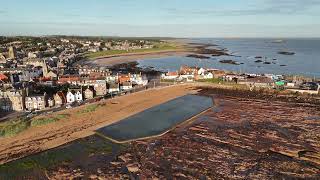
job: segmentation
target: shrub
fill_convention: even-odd
[[[31,126],[40,126],[48,124],[59,121],[60,120],[64,119],[70,116],[69,114],[59,114],[54,117],[50,117],[42,118],[33,119],[31,122]]]
[[[100,105],[96,104],[94,104],[92,105],[86,106],[85,109],[80,110],[79,113],[82,113],[80,114],[84,113],[88,113],[96,111],[97,109]]]
[[[43,118],[33,119],[31,122],[31,126],[39,126],[44,125],[58,121],[59,119],[54,117],[51,117],[47,118]]]
[[[28,121],[25,119],[13,119],[15,120],[8,121],[1,124],[0,125],[0,136],[4,137],[11,136],[15,135],[29,128],[30,126],[30,121]]]

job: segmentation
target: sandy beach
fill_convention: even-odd
[[[130,53],[122,55],[113,55],[95,59],[96,60],[88,61],[87,62],[98,65],[105,66],[113,66],[111,65],[126,63],[144,59],[149,59],[165,57],[172,56],[187,56],[185,55],[192,53],[186,50],[170,50],[168,51],[153,52],[147,53]]]

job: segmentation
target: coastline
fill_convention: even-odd
[[[107,138],[96,135],[101,141],[94,140],[89,142],[90,146],[80,144],[80,146],[91,151],[87,154],[73,155],[71,159],[67,163],[63,164],[63,160],[54,157],[56,161],[54,165],[43,166],[50,177],[61,177],[61,175],[76,176],[74,167],[87,167],[87,163],[78,160],[84,157],[86,161],[93,162],[98,165],[93,169],[81,168],[76,171],[87,173],[94,174],[99,167],[101,176],[108,176],[109,172],[120,174],[115,167],[120,168],[126,167],[132,169],[131,167],[140,167],[141,162],[136,163],[134,158],[126,158],[132,155],[144,156],[147,149],[155,154],[163,152],[163,148],[170,149],[168,157],[176,157],[176,153],[170,153],[179,148],[177,152],[187,152],[182,157],[189,157],[190,153],[196,156],[205,155],[210,155],[212,149],[219,151],[223,162],[230,162],[230,157],[220,153],[231,151],[244,154],[246,158],[254,157],[261,160],[261,155],[268,154],[268,160],[262,163],[279,162],[279,158],[286,163],[293,163],[302,167],[313,168],[319,166],[319,160],[313,157],[318,154],[312,148],[307,150],[306,147],[310,147],[317,137],[309,136],[309,133],[299,139],[299,141],[291,142],[290,138],[296,138],[295,132],[305,133],[305,129],[310,130],[316,128],[317,122],[309,123],[315,120],[308,118],[315,118],[308,113],[315,110],[319,101],[309,102],[308,101],[302,102],[305,99],[298,98],[294,101],[291,97],[283,98],[278,98],[266,91],[264,95],[246,90],[236,89],[223,85],[215,85],[203,83],[194,84],[184,85],[184,90],[177,87],[180,95],[192,91],[199,95],[214,97],[217,107],[206,111],[174,127],[164,135],[130,141],[130,144],[123,144],[126,148],[112,153],[112,159],[106,161],[102,161],[97,158],[111,157],[108,147],[115,147],[109,143],[115,142]],[[83,138],[88,138],[92,137],[94,129],[104,126],[100,123],[88,128],[87,121],[82,130],[78,132],[72,132],[79,135],[76,138],[70,133],[67,140],[63,144],[67,145],[77,139],[76,143],[88,140]],[[59,142],[51,138],[49,141],[43,141],[38,144],[34,143],[39,149],[33,146],[28,147],[29,151],[24,151],[19,153],[33,154],[61,146],[49,147],[40,145]],[[20,167],[16,165],[25,164],[37,168],[38,159],[36,158],[27,158],[16,163],[3,165],[3,169],[14,167]],[[121,103],[112,105],[116,106],[121,109],[130,106],[122,97],[115,99]],[[147,156],[143,159],[143,163],[150,162],[159,162],[158,156]],[[186,151],[187,147],[191,146],[196,147],[205,147],[210,150],[204,152],[196,148],[191,151]],[[204,158],[202,163],[209,167],[216,167],[216,163],[208,161]],[[17,150],[15,145],[31,139],[26,138],[20,141],[14,141],[13,149]],[[66,146],[61,148],[58,152],[66,152],[65,149],[75,149],[71,146],[67,147]],[[143,92],[139,95],[144,98],[141,102],[146,102],[147,98]],[[6,157],[18,158],[15,150],[14,153]],[[102,142],[107,143],[107,146],[103,145],[96,146],[93,144]],[[151,89],[146,95],[151,96],[156,96]],[[267,143],[261,145],[261,138],[265,138]],[[245,106],[248,113],[243,113],[241,107]],[[265,119],[264,113],[268,113],[271,118]],[[294,109],[298,107],[303,109],[302,113]],[[51,156],[49,155],[58,153],[47,153],[43,157]],[[60,140],[67,137],[56,135]],[[281,114],[274,114],[275,110],[279,110]],[[291,132],[285,134],[272,132]],[[138,172],[145,173],[141,167]],[[197,166],[199,173],[202,166]],[[83,136],[82,132],[90,132]],[[287,123],[293,124],[288,128]],[[303,140],[310,143],[306,145]],[[149,163],[153,168],[154,163]],[[126,97],[130,97],[135,94],[131,94]],[[194,163],[191,160],[186,163]],[[276,165],[282,167],[280,163]],[[261,135],[260,131],[265,132]],[[255,172],[260,173],[259,169]]]
[[[170,50],[166,51],[151,52],[143,53],[132,53],[117,55],[112,55],[94,59],[94,60],[84,61],[90,64],[94,64],[104,66],[110,66],[118,64],[133,62],[138,60],[145,59],[149,59],[165,57],[174,56],[185,56],[191,53],[193,53],[192,52],[185,50]]]
[[[204,48],[210,46],[215,46],[212,44],[195,44],[191,43],[186,40],[182,41],[183,40],[169,40],[171,41],[167,41],[167,42],[175,44],[177,48],[176,49],[160,50],[156,50],[148,52],[131,52],[127,53],[115,54],[98,57],[91,59],[85,58],[74,64],[79,65],[100,66],[112,66],[120,64],[128,63],[133,62],[140,60],[150,60],[158,58],[174,56],[186,56],[192,54],[202,54],[197,52],[198,51],[202,48]]]

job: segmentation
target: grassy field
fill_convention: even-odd
[[[31,122],[31,126],[40,126],[48,124],[59,121],[60,120],[69,118],[71,116],[68,114],[58,114],[58,115],[51,117],[47,117],[35,119],[34,118]]]
[[[29,128],[30,126],[30,121],[25,120],[27,119],[20,118],[19,119],[15,119],[1,123],[0,126],[0,137],[4,137],[13,136]]]
[[[13,136],[23,131],[28,129],[29,127],[36,126],[40,126],[55,122],[56,122],[63,119],[68,119],[70,115],[68,114],[57,114],[59,115],[45,117],[39,118],[28,119],[26,118],[13,119],[2,123],[0,123],[0,137],[6,137]]]
[[[82,109],[78,111],[79,114],[83,114],[90,113],[95,111],[100,107],[102,107],[106,105],[107,104],[101,103],[99,104],[93,104],[89,105]]]
[[[84,56],[89,59],[93,59],[106,56],[115,55],[121,55],[131,53],[147,53],[164,51],[169,50],[177,50],[182,48],[178,45],[173,43],[156,43],[153,48],[143,49],[126,50],[113,50],[103,51],[91,53],[88,53]]]

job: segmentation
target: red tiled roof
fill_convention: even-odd
[[[6,75],[2,74],[0,74],[0,80],[5,81],[3,80],[8,80],[8,77]]]
[[[43,82],[47,81],[51,81],[51,78],[44,77],[40,77],[39,80]]]
[[[118,79],[119,81],[119,83],[127,82],[130,81],[130,76],[126,75],[120,75]]]
[[[176,72],[169,72],[168,71],[167,76],[178,76],[178,73]]]
[[[65,77],[59,78],[58,83],[65,83],[73,81],[80,81],[80,77],[76,77],[74,76],[72,77]]]

